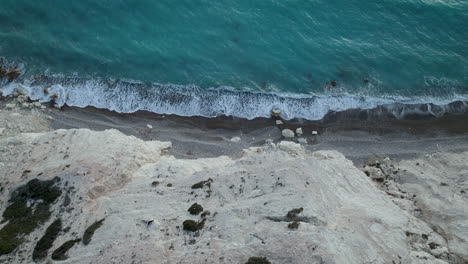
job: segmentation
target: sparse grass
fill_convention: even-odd
[[[61,219],[57,219],[48,227],[45,233],[42,238],[38,241],[34,249],[33,254],[33,260],[37,262],[39,260],[41,260],[47,257],[48,250],[52,247],[55,240],[62,229],[62,223]]]
[[[95,222],[85,230],[83,237],[83,241],[84,245],[88,245],[91,241],[94,234],[96,230],[102,226],[103,222],[106,219],[102,219],[100,220]]]
[[[65,260],[69,257],[65,254],[67,254],[68,250],[72,248],[75,244],[80,242],[82,240],[80,239],[76,239],[74,240],[70,240],[64,243],[52,253],[52,259],[55,260]]]
[[[0,231],[0,255],[8,254],[12,252],[23,243],[25,237],[50,218],[50,206],[62,193],[60,189],[54,185],[59,179],[57,177],[51,180],[43,181],[36,179],[30,181],[13,192],[10,198],[10,203],[3,213],[4,222],[8,222]],[[28,200],[30,204],[28,207]]]

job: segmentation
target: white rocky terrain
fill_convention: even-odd
[[[5,212],[21,201],[33,212],[37,212],[40,205],[49,201],[50,215],[32,230],[18,235],[23,238],[16,248],[0,257],[0,263],[32,263],[36,251],[35,262],[60,263],[248,263],[286,263],[466,263],[468,259],[468,153],[436,153],[413,160],[393,161],[388,159],[371,162],[366,168],[358,168],[341,154],[334,151],[305,152],[300,145],[290,142],[266,143],[264,147],[247,149],[240,158],[223,157],[185,160],[169,156],[170,142],[144,141],[132,136],[127,136],[116,130],[96,131],[81,129],[48,131],[46,115],[39,113],[19,116],[11,111],[1,111],[0,116],[0,174],[1,186],[0,199],[1,228],[6,229],[21,217],[13,212],[13,218]],[[44,185],[34,179],[43,181],[60,178],[43,189],[54,194],[52,198],[36,193],[35,187]],[[68,249],[51,259],[53,254],[64,242],[75,240]],[[60,219],[60,228],[54,233],[51,228]],[[10,246],[0,240],[0,252]],[[7,231],[0,231],[0,236],[8,237]]]

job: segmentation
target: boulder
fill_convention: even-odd
[[[14,88],[14,91],[15,95],[19,96],[23,95],[27,95],[27,91],[21,88]]]
[[[297,136],[299,136],[303,135],[303,133],[302,128],[297,128],[296,131]]]
[[[278,144],[278,148],[283,151],[287,152],[290,154],[298,154],[302,152],[303,151],[303,147],[300,145],[296,143],[289,141],[282,141]]]
[[[308,144],[307,139],[303,138],[299,138],[298,141],[299,143],[303,144],[307,144],[307,142]]]
[[[241,138],[239,137],[233,137],[233,139],[232,137],[230,141],[235,143],[240,142]]]
[[[15,66],[8,70],[7,74],[6,72],[6,76],[10,82],[11,81],[12,81],[18,78],[21,74],[21,73],[20,69]]]
[[[17,106],[14,104],[6,104],[5,107],[5,109],[10,109],[10,110],[15,108]]]
[[[283,137],[288,138],[294,138],[295,135],[293,131],[289,129],[285,129],[281,131],[283,132],[282,133]]]
[[[43,105],[39,102],[35,102],[31,104],[34,104],[32,105],[36,107],[40,107]]]
[[[1,67],[0,68],[0,79],[1,79],[5,78],[7,74],[7,70]]]
[[[281,111],[278,109],[273,109],[271,112],[272,116],[277,117],[279,117],[281,115]]]

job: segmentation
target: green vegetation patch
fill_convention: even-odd
[[[271,263],[267,258],[263,257],[253,257],[249,258],[247,263],[245,264],[271,264]]]
[[[82,240],[80,239],[76,239],[74,240],[70,240],[66,242],[63,244],[52,253],[52,259],[60,261],[60,260],[64,260],[68,259],[68,255],[67,254],[68,250],[72,248],[75,244],[80,242]]]
[[[106,219],[102,219],[102,220],[97,221],[90,226],[86,229],[84,234],[83,237],[83,241],[84,245],[88,245],[90,243],[93,236],[96,230],[102,226],[103,222]]]
[[[54,185],[59,181],[58,177],[51,180],[43,181],[36,179],[31,180],[26,184],[18,188],[12,193],[9,201],[10,203],[3,213],[4,222],[8,222],[0,231],[0,255],[8,254],[12,252],[22,244],[25,237],[49,219],[51,214],[50,209],[50,204],[54,203],[61,194],[61,189]]]
[[[41,260],[47,257],[48,250],[52,247],[55,240],[62,229],[62,223],[61,219],[57,219],[48,227],[45,233],[42,238],[38,241],[34,249],[33,254],[33,260],[37,262],[39,260]]]

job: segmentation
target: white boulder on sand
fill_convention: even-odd
[[[295,135],[293,131],[289,129],[286,129],[282,130],[282,136],[286,138],[294,138]]]
[[[48,255],[66,241],[82,237],[86,229],[97,220],[104,219],[102,226],[95,231],[89,244],[77,243],[67,253],[68,259],[59,263],[245,263],[252,256],[266,257],[271,263],[457,263],[465,255],[454,255],[466,243],[462,239],[466,224],[460,219],[467,219],[466,198],[441,188],[440,193],[457,201],[429,218],[429,224],[417,218],[412,211],[396,203],[394,197],[379,189],[375,183],[341,154],[333,151],[306,152],[298,143],[284,142],[246,150],[241,158],[236,159],[225,157],[185,160],[166,155],[164,151],[172,145],[168,142],[145,141],[111,130],[96,132],[84,129],[73,129],[42,133],[18,134],[0,139],[0,161],[4,167],[1,172],[3,192],[1,197],[2,213],[13,190],[35,178],[43,180],[59,176],[64,195],[59,198],[64,201],[66,192],[71,205],[62,211],[62,201],[51,206],[52,214],[49,220],[26,238],[25,242],[14,252],[0,257],[6,263],[31,263],[31,253],[38,239],[54,219],[61,218],[64,226],[71,229],[61,233],[53,243]],[[434,192],[425,194],[409,178],[406,190],[418,192],[422,201],[431,201]],[[446,236],[458,238],[451,244],[432,227],[433,223],[440,225]],[[196,202],[205,212],[192,215],[187,211]],[[457,219],[443,224],[444,213],[456,213]],[[466,161],[468,152],[452,155],[451,160]],[[426,203],[423,210],[440,209],[437,204]],[[468,165],[459,162],[457,170],[467,170]],[[199,231],[188,231],[183,228]]]

